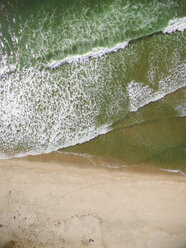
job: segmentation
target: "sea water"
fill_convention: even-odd
[[[151,164],[165,168],[181,168],[185,166],[186,139],[185,128],[186,100],[185,95],[186,76],[185,71],[186,37],[184,31],[186,27],[186,12],[184,2],[172,0],[161,1],[117,0],[92,1],[88,0],[38,1],[25,0],[5,1],[1,0],[0,6],[0,158],[7,158],[32,154],[46,153],[59,150],[78,153],[97,155],[116,159],[128,164]]]

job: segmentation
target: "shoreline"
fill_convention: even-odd
[[[84,154],[69,152],[57,151],[49,153],[34,155],[27,155],[27,156],[8,159],[9,160],[25,161],[37,163],[37,162],[62,164],[64,166],[71,166],[76,167],[82,169],[84,166],[90,168],[94,167],[98,169],[101,168],[112,172],[116,171],[121,172],[130,172],[157,174],[169,174],[180,175],[186,177],[186,166],[181,169],[174,169],[170,168],[166,169],[153,165],[141,164],[136,164],[130,165],[132,164],[126,164],[121,160],[116,159],[112,159],[95,155]]]
[[[123,171],[121,170],[132,171],[136,171],[138,172],[143,171],[156,173],[160,174],[164,173],[169,174],[169,173],[174,174],[179,174],[186,177],[186,167],[184,166],[180,169],[168,168],[158,167],[157,164],[147,164],[146,162],[142,163],[132,164],[128,164],[121,160],[116,158],[111,159],[110,157],[90,154],[66,151],[62,151],[58,150],[59,151],[53,151],[48,153],[28,154],[24,156],[8,157],[0,158],[0,162],[3,161],[22,161],[31,162],[38,163],[36,162],[61,164],[64,166],[74,166],[80,168],[83,166],[89,167],[104,168],[110,170],[116,170]]]
[[[186,178],[177,173],[168,173],[154,168],[124,167],[120,169],[113,169],[93,166],[87,162],[87,158],[68,156],[55,156],[51,153],[50,157],[44,155],[8,160],[0,160],[0,248],[35,248],[49,248],[53,247],[76,248],[94,247],[99,248],[134,248],[166,248],[185,247],[186,243],[186,208],[185,204],[186,198]]]

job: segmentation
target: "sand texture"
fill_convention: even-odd
[[[186,248],[186,177],[182,176],[178,174],[149,171],[145,170],[110,169],[81,165],[78,166],[72,163],[31,161],[27,159],[16,159],[12,160],[0,160],[0,248],[87,248],[85,247],[96,248]]]

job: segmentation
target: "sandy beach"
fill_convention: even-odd
[[[88,159],[75,156],[61,156],[55,154],[0,161],[0,248],[80,248],[90,247],[101,248],[186,248],[186,178],[180,174],[163,172],[157,169],[137,168],[110,169],[92,166]]]

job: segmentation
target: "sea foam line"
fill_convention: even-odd
[[[186,175],[180,168],[179,170],[175,169],[160,169],[163,171],[170,173],[178,173],[182,175],[182,176],[186,176]]]

